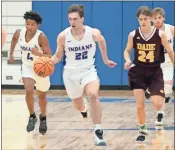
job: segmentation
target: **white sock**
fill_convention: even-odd
[[[142,125],[138,123],[139,126],[142,127],[146,124],[142,124]]]
[[[164,112],[162,108],[161,110],[157,111],[157,114],[161,113],[165,113]]]
[[[101,130],[102,129],[102,125],[100,124],[96,124],[95,123],[94,128],[95,131],[99,129]]]

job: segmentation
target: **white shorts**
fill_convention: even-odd
[[[42,92],[45,92],[49,90],[50,86],[50,79],[49,77],[45,77],[45,78],[37,76],[34,71],[32,67],[30,66],[28,66],[24,64],[22,66],[22,77],[27,78],[31,78],[36,81],[35,88],[36,86],[36,89]]]
[[[166,81],[173,80],[174,70],[174,68],[172,62],[165,62],[161,64],[161,69],[162,67],[164,81]]]
[[[80,69],[64,69],[63,76],[64,84],[68,95],[71,99],[75,99],[80,97],[82,96],[84,91],[84,87],[89,83],[98,79],[99,80],[97,73],[97,72],[94,66],[91,66],[86,68]]]

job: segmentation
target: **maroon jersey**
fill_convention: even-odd
[[[133,38],[133,43],[135,52],[134,59],[133,63],[140,66],[147,67],[153,67],[160,66],[160,62],[161,63],[165,61],[164,54],[164,48],[161,43],[161,39],[159,35],[159,29],[154,28],[154,29],[151,35],[146,40],[142,34],[140,28],[139,28],[135,30],[135,36]]]

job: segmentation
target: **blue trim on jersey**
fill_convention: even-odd
[[[63,56],[63,60],[62,58],[63,64],[63,68],[66,64],[66,56],[64,52]]]

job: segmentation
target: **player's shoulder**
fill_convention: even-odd
[[[136,33],[136,31],[138,29],[134,29],[136,30],[132,30],[133,31],[129,32],[129,36],[132,37],[134,37]]]
[[[175,27],[173,25],[165,23],[165,25],[164,23],[165,27],[171,28]]]
[[[24,29],[18,29],[17,28],[16,33],[22,33],[20,32]]]
[[[92,34],[96,36],[101,35],[101,31],[97,28],[91,28]]]
[[[57,37],[57,41],[61,41],[64,42],[65,40],[68,29],[67,27],[66,29],[59,33]]]

